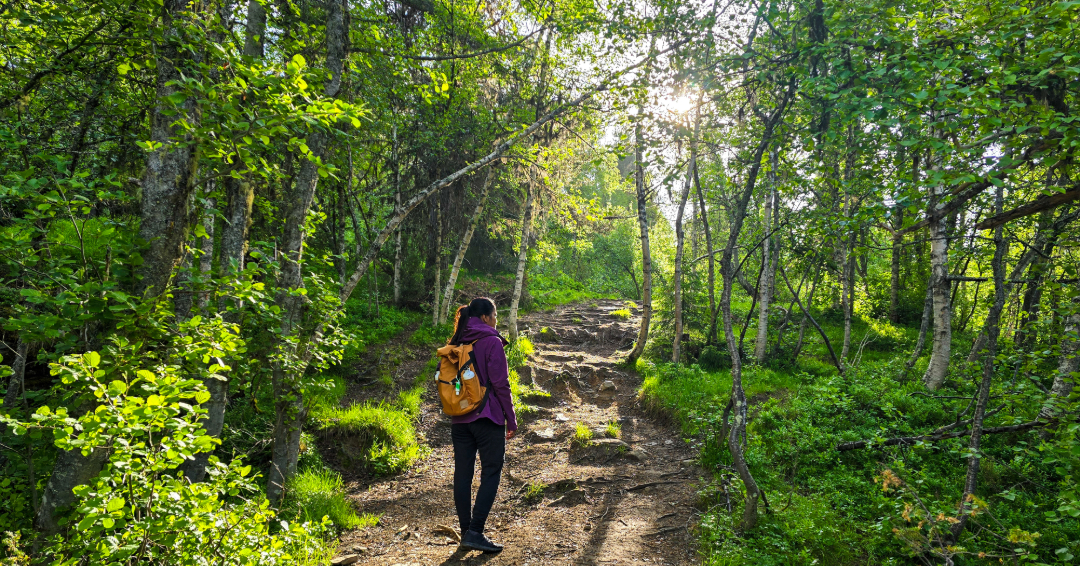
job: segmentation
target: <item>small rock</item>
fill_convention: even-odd
[[[605,391],[613,391],[617,389],[617,388],[614,382],[610,380],[607,380],[602,383],[600,387],[600,391],[604,392]]]
[[[568,422],[570,419],[561,413],[557,413],[554,418],[555,421],[560,422]]]
[[[666,445],[670,445],[674,443],[673,442],[671,439],[668,439],[664,441],[665,446]]]
[[[352,552],[357,554],[367,552],[369,548],[362,546],[356,546],[352,548]]]
[[[534,442],[551,442],[556,440],[556,436],[555,431],[551,428],[546,428],[541,430],[533,431],[530,436]]]
[[[636,462],[640,462],[644,461],[647,456],[647,453],[640,449],[633,449],[624,456],[629,460]]]
[[[331,560],[331,566],[347,566],[355,563],[359,561],[359,555],[355,554],[349,554],[336,557]]]

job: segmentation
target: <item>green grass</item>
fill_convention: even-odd
[[[291,511],[298,520],[304,521],[319,522],[325,515],[339,529],[352,529],[373,526],[378,523],[378,516],[368,514],[358,515],[350,502],[345,498],[343,481],[339,473],[324,468],[310,467],[299,472],[290,479],[288,484],[286,508]]]
[[[626,320],[630,318],[631,314],[630,310],[627,308],[615,310],[610,313],[613,316],[621,319]]]
[[[535,347],[527,337],[523,336],[519,336],[518,340],[512,344],[507,352],[508,367],[512,370],[522,367],[527,363],[528,356],[532,355],[535,351]]]
[[[536,502],[542,499],[547,485],[541,482],[532,482],[527,485],[523,494],[523,500],[528,503]]]
[[[577,423],[572,439],[572,443],[583,446],[588,444],[593,439],[593,432],[588,426],[582,423]]]
[[[313,415],[318,424],[318,435],[332,441],[342,451],[345,458],[357,464],[364,465],[379,474],[392,474],[406,469],[424,454],[418,441],[414,422],[420,412],[422,400],[423,387],[419,385],[401,392],[395,402],[367,402],[346,407],[319,406]]]
[[[609,293],[598,293],[587,290],[583,284],[566,274],[559,271],[558,276],[550,276],[543,273],[530,273],[529,282],[529,292],[534,302],[530,305],[530,309],[545,309],[564,304],[590,301],[596,299],[608,299],[616,297]]]
[[[622,425],[616,421],[611,421],[606,424],[605,431],[605,435],[609,438],[620,438]]]
[[[445,344],[447,339],[453,334],[453,327],[452,322],[438,326],[434,326],[428,321],[417,328],[409,338],[409,343],[419,346],[428,346],[437,347]]]

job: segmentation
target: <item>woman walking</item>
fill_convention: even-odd
[[[496,331],[497,313],[493,300],[481,297],[457,309],[454,334],[447,343],[452,344],[472,343],[481,384],[489,388],[486,403],[470,414],[452,417],[452,438],[455,459],[454,486],[454,501],[462,533],[460,549],[497,553],[504,547],[491,541],[483,534],[485,523],[496,497],[504,461],[506,441],[513,437],[517,428],[516,416],[513,408],[508,377],[508,362],[503,348],[509,343]],[[471,501],[474,469],[477,453],[481,463],[480,483],[474,506]]]

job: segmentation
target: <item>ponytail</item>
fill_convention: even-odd
[[[459,337],[466,327],[469,319],[490,315],[495,311],[495,305],[492,299],[485,297],[479,297],[474,299],[469,305],[461,305],[456,311],[454,325],[454,331],[451,337],[448,339],[447,344],[460,344]]]

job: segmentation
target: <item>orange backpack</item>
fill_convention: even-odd
[[[481,385],[473,349],[473,343],[443,346],[436,351],[440,359],[439,368],[435,376],[437,389],[444,413],[450,416],[460,416],[482,409],[487,399],[488,388]]]

